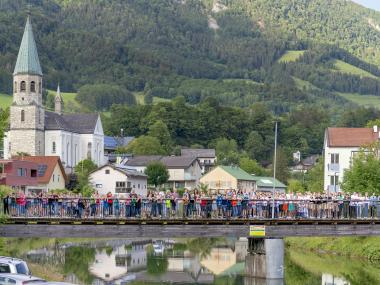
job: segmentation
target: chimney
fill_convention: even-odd
[[[376,125],[373,126],[373,131],[374,133],[378,133],[378,126]]]

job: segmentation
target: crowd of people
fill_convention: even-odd
[[[90,197],[83,197],[79,194],[70,193],[58,194],[41,193],[27,196],[21,192],[14,193],[6,196],[3,200],[3,214],[15,217],[53,217],[85,219],[90,218],[115,218],[134,219],[138,218],[149,219],[174,219],[178,218],[195,219],[261,219],[272,218],[272,208],[276,219],[357,219],[380,218],[380,197],[373,195],[361,195],[357,193],[350,194],[338,193],[329,195],[316,193],[276,193],[274,199],[271,193],[259,193],[231,190],[206,193],[196,190],[191,191],[185,190],[183,194],[173,191],[151,191],[145,196],[138,195],[134,192],[125,194],[114,194],[100,195],[96,192]]]

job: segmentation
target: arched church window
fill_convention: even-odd
[[[26,85],[25,81],[22,81],[20,85],[20,92],[25,92],[26,90]]]
[[[87,152],[87,157],[88,159],[92,159],[92,143],[90,142],[88,143]]]
[[[21,122],[24,122],[25,120],[25,111],[23,110],[21,110]]]
[[[39,93],[42,94],[42,91],[41,82],[39,82]]]
[[[56,142],[52,142],[52,153],[56,153]]]
[[[36,82],[32,81],[30,87],[30,92],[36,92],[36,88],[35,83]]]

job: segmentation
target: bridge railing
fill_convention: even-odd
[[[191,219],[199,218],[208,219],[270,219],[274,209],[275,219],[380,219],[380,200],[342,200],[320,199],[296,200],[275,200],[273,205],[273,200],[243,199],[200,199],[196,200],[170,199],[125,199],[63,198],[51,199],[45,198],[13,198],[3,202],[2,208],[5,214],[12,217],[43,218],[109,219],[113,218],[122,219]]]

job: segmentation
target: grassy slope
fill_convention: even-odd
[[[380,109],[380,96],[370,95],[363,95],[355,93],[335,93],[361,106],[373,107],[376,108]]]
[[[342,73],[351,74],[366,77],[374,78],[375,79],[379,79],[376,76],[364,70],[352,65],[340,60],[335,60],[334,66],[336,70]]]
[[[321,251],[351,257],[358,257],[365,258],[371,260],[380,260],[380,239],[375,237],[348,237],[336,238],[318,237],[313,238],[287,238],[286,241],[287,245],[291,248],[314,251],[318,252]]]
[[[4,94],[0,94],[0,108],[2,109],[6,109],[8,107],[12,104],[12,96]]]
[[[305,51],[304,50],[300,51],[288,50],[278,61],[278,62],[283,63],[296,61],[299,57],[303,55]]]

